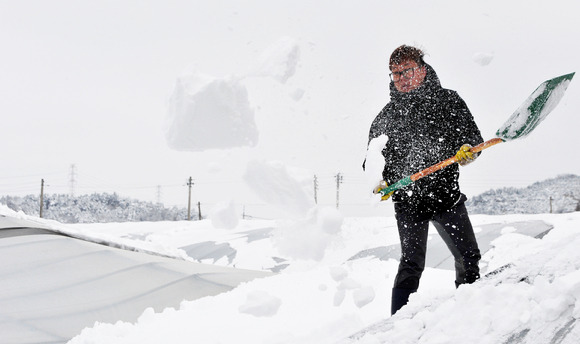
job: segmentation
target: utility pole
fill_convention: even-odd
[[[161,204],[161,185],[158,185],[157,188],[157,204]]]
[[[74,197],[74,192],[76,180],[76,165],[72,163],[69,177],[70,195],[72,197]]]
[[[201,204],[199,200],[197,204],[198,206],[198,220],[202,221],[200,220],[202,220],[201,205]]]
[[[44,179],[41,179],[41,183],[40,200],[40,208],[39,217],[42,218],[43,216],[43,210],[44,186]]]
[[[316,175],[314,175],[314,196],[315,204],[319,203],[318,202],[317,200],[318,184],[318,180]]]
[[[549,199],[550,203],[550,213],[554,212],[553,211],[552,204],[553,199],[551,195]]]
[[[187,184],[189,188],[188,206],[188,221],[191,220],[191,189],[194,184],[192,180],[192,177],[190,176]]]
[[[341,174],[342,173],[337,173],[336,177],[335,175],[336,181],[336,207],[338,210],[339,206],[339,194],[340,184],[342,183],[343,177]]]

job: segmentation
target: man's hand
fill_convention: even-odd
[[[381,190],[385,189],[389,186],[388,185],[385,181],[381,181],[380,184],[373,189],[373,193],[375,194],[379,194]],[[395,191],[393,191],[386,195],[382,195],[381,200],[382,201],[389,199],[394,192]]]
[[[461,147],[458,151],[455,156],[457,158],[458,162],[461,166],[465,166],[472,162],[478,157],[479,153],[473,153],[470,151],[472,147],[472,146],[468,144],[465,144],[461,146]]]

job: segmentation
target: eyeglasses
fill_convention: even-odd
[[[399,72],[393,72],[389,74],[391,80],[395,82],[397,82],[403,77],[406,79],[410,79],[414,77],[414,73],[415,69],[421,68],[421,66],[419,66],[415,67],[409,68]]]

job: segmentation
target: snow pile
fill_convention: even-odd
[[[456,291],[426,297],[421,293],[412,296],[408,307],[403,308],[393,319],[393,325],[383,333],[368,334],[361,343],[467,343],[577,343],[580,338],[580,331],[571,332],[580,314],[580,252],[576,249],[580,243],[580,237],[576,232],[577,224],[566,228],[559,227],[543,240],[535,239],[517,234],[504,235],[494,242],[495,249],[490,253],[490,267],[496,267],[510,261],[513,265],[492,278],[470,285],[463,285]]]

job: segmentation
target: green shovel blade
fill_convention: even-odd
[[[496,136],[506,141],[524,137],[534,130],[537,126],[557,105],[563,96],[575,73],[570,73],[543,82],[513,114],[501,128],[496,132]]]

